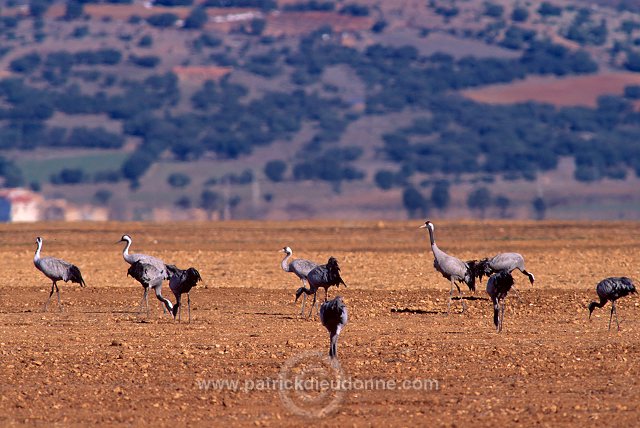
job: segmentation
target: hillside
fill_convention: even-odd
[[[65,2],[34,0],[6,2],[0,11],[0,151],[0,172],[6,186],[28,186],[50,198],[64,198],[75,204],[105,206],[111,218],[121,220],[224,218],[403,218],[411,216],[534,218],[640,219],[640,149],[637,143],[640,132],[640,14],[619,2],[536,2],[431,0],[382,2],[361,0],[199,1],[99,1]]]

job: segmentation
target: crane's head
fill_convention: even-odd
[[[282,252],[283,252],[287,254],[287,255],[291,255],[292,254],[292,250],[289,246],[283,248],[279,251]]]
[[[38,236],[35,241],[38,246],[42,245],[43,240],[42,238]]]
[[[432,232],[435,228],[433,224],[433,223],[428,220],[418,228],[429,228]]]
[[[200,281],[202,281],[202,279],[197,269],[196,269],[192,267],[188,269],[187,270],[187,277],[191,279],[191,280],[194,284]]]
[[[597,305],[596,302],[591,302],[589,305],[589,320],[591,316],[591,315],[593,311]]]
[[[115,242],[117,243],[122,242],[127,242],[131,243],[132,240],[130,236],[126,234],[124,234],[119,241]]]

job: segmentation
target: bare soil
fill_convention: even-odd
[[[313,222],[139,223],[107,223],[3,225],[0,229],[4,284],[0,288],[0,425],[101,424],[298,426],[303,424],[368,426],[539,425],[548,426],[631,426],[637,424],[639,398],[640,310],[636,295],[617,302],[621,329],[608,331],[609,305],[597,310],[589,321],[586,305],[595,298],[595,284],[607,275],[640,277],[640,222],[436,222],[436,238],[442,249],[465,260],[505,251],[520,251],[537,280],[533,288],[519,272],[513,273],[522,298],[508,296],[503,333],[497,334],[492,325],[492,308],[482,284],[475,293],[463,293],[469,310],[462,314],[457,299],[446,316],[449,283],[435,271],[425,231],[417,229],[421,222]],[[281,247],[291,245],[294,255],[323,262],[332,254],[339,260],[348,288],[330,289],[330,296],[343,295],[351,317],[340,339],[338,352],[343,376],[356,381],[436,381],[437,389],[404,388],[344,391],[330,415],[313,419],[299,416],[275,388],[258,390],[257,381],[275,379],[298,357],[314,359],[313,352],[327,353],[329,337],[317,318],[302,319],[293,295],[300,281],[280,269]],[[155,298],[150,298],[151,316],[137,312],[143,289],[127,276],[120,245],[115,243],[124,232],[133,236],[132,251],[156,255],[181,267],[196,266],[205,280],[192,291],[192,323],[186,323],[186,309],[180,323],[163,314]],[[64,311],[60,312],[53,300],[47,312],[42,311],[51,284],[32,264],[35,236],[44,237],[43,255],[59,256],[80,266],[89,287],[61,283]],[[201,388],[205,380],[236,380],[253,389]],[[298,394],[298,405],[309,408],[314,402]],[[175,301],[166,285],[163,293]]]

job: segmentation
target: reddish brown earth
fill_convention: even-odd
[[[507,104],[530,101],[534,101],[552,104],[558,106],[573,106],[577,105],[595,107],[599,96],[608,94],[619,95],[623,94],[625,86],[640,84],[640,73],[614,72],[591,75],[566,77],[562,78],[552,77],[531,77],[515,83],[490,85],[481,88],[462,91],[463,95],[477,102],[496,104]]]
[[[436,236],[441,248],[464,259],[515,250],[525,255],[528,269],[537,276],[534,288],[518,273],[514,274],[522,299],[509,295],[502,334],[494,332],[490,302],[481,286],[475,294],[464,293],[470,310],[463,315],[456,300],[448,317],[445,313],[449,285],[433,268],[425,231],[416,229],[420,222],[385,223],[365,222],[224,223],[122,224],[112,223],[3,225],[0,231],[4,282],[0,289],[0,425],[75,424],[221,425],[296,426],[304,424],[364,426],[540,424],[546,426],[606,425],[629,426],[637,424],[639,398],[640,310],[637,296],[624,298],[617,304],[622,331],[607,331],[608,305],[589,321],[586,306],[595,295],[594,285],[605,276],[624,275],[640,278],[640,223],[436,222]],[[291,245],[295,255],[321,261],[332,255],[339,259],[348,288],[339,290],[350,310],[350,320],[340,340],[339,355],[344,378],[355,382],[374,381],[395,382],[432,380],[429,389],[348,390],[339,396],[333,414],[315,419],[298,416],[275,389],[255,388],[260,381],[277,379],[283,369],[299,356],[311,362],[314,352],[326,353],[329,338],[317,319],[301,319],[293,297],[299,281],[279,269],[282,246]],[[177,323],[164,314],[153,297],[150,317],[136,313],[142,288],[127,276],[120,245],[114,244],[124,232],[133,235],[133,251],[156,255],[181,267],[196,266],[205,280],[192,293],[192,323]],[[62,257],[81,267],[89,287],[61,284],[63,313],[52,302],[47,313],[41,311],[50,289],[46,279],[32,266],[35,236],[44,236],[43,255]],[[205,380],[240,381],[240,386],[254,384],[253,390],[201,389],[198,383]],[[312,390],[287,394],[300,407],[309,411],[322,402]],[[303,375],[297,366],[290,373]]]

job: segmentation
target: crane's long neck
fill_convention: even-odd
[[[286,253],[285,257],[284,258],[281,263],[281,265],[282,269],[286,272],[289,272],[290,269],[288,268],[290,267],[289,262],[290,257],[291,259],[292,253]]]
[[[34,257],[34,262],[38,261],[40,258],[40,254],[42,246],[42,241],[39,241],[37,244],[37,248]]]
[[[431,226],[429,228],[428,226],[430,241],[431,247],[434,254],[440,251],[435,242],[434,230]]]
[[[123,257],[126,261],[130,261],[128,260],[129,256],[129,249],[132,243],[132,241],[127,239],[126,242],[126,244],[123,250]]]

